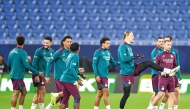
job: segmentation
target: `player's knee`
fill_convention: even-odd
[[[175,93],[178,94],[180,93],[179,88],[175,88]]]
[[[40,90],[39,93],[41,95],[45,95],[46,91],[47,90]]]
[[[99,93],[98,96],[98,98],[101,98],[103,95],[103,93]]]
[[[126,94],[127,99],[130,95],[130,93],[126,93]]]
[[[27,91],[23,91],[21,94],[25,96],[27,93]]]

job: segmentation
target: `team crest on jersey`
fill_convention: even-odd
[[[164,58],[166,56],[164,55],[161,57]]]
[[[65,53],[63,53],[62,56],[65,56]]]
[[[107,87],[107,84],[104,85]]]
[[[172,58],[173,58],[172,54],[171,57]]]
[[[52,56],[52,52],[50,55]]]
[[[163,85],[161,89],[164,90],[164,86]]]
[[[129,79],[128,84],[131,84],[131,81]]]

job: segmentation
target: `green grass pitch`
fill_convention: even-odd
[[[152,94],[131,94],[126,104],[125,109],[146,109],[148,105],[151,95]],[[81,93],[81,98],[82,96],[81,102],[81,106],[80,104],[81,109],[93,109],[93,105],[96,94],[94,93]],[[10,109],[10,102],[12,95],[12,93],[8,93],[0,92],[0,109]],[[115,94],[111,93],[109,98],[110,100],[111,109],[119,109],[119,103],[122,96],[122,94]],[[181,94],[181,98],[180,102],[179,107],[178,109],[190,109],[190,94],[183,94],[182,96]],[[26,96],[24,105],[24,109],[30,109],[32,99],[34,95],[34,93],[28,93]],[[48,92],[45,97],[45,105],[46,107],[50,100],[50,95]],[[73,109],[73,99],[71,95],[69,103],[69,109]],[[102,98],[101,103],[99,109],[105,109],[104,103]],[[57,105],[52,108],[53,109],[57,109]],[[15,109],[18,109],[18,104],[17,102],[17,108]],[[165,109],[167,109],[167,105],[166,104]],[[36,108],[39,109],[39,107]]]

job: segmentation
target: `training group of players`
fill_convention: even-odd
[[[13,84],[13,93],[11,101],[11,109],[16,109],[17,98],[19,101],[19,109],[23,109],[24,100],[27,93],[24,81],[23,80],[24,78],[25,68],[29,69],[32,73],[32,77],[33,83],[36,88],[36,93],[33,98],[32,102],[31,109],[36,109],[37,105],[39,105],[40,109],[51,109],[53,105],[59,102],[58,109],[68,109],[68,105],[69,97],[72,95],[74,99],[74,109],[80,109],[80,103],[81,97],[77,85],[83,86],[82,79],[87,79],[83,74],[85,70],[84,68],[79,68],[79,58],[78,54],[80,50],[80,45],[77,43],[72,43],[72,36],[65,36],[61,41],[61,48],[55,52],[51,48],[52,42],[52,38],[49,36],[44,37],[43,46],[37,49],[35,52],[32,64],[32,66],[30,66],[27,60],[27,53],[23,48],[25,40],[24,36],[16,36],[17,46],[10,51],[8,58],[8,67],[10,72],[10,76]],[[91,108],[98,109],[99,107],[100,101],[103,96],[106,109],[111,109],[108,96],[109,96],[108,83],[108,72],[110,63],[115,66],[120,65],[120,76],[122,81],[123,89],[123,95],[120,101],[118,108],[123,109],[127,100],[130,95],[131,86],[134,82],[134,77],[139,75],[148,67],[152,68],[152,83],[153,89],[155,93],[151,98],[149,107],[146,109],[158,109],[158,101],[164,96],[160,105],[159,109],[163,109],[166,102],[168,99],[168,109],[172,109],[174,104],[174,109],[178,109],[179,95],[179,86],[178,80],[181,80],[179,61],[179,56],[177,50],[172,47],[172,37],[168,36],[164,38],[160,37],[157,38],[157,47],[152,51],[151,56],[152,61],[146,61],[139,63],[134,63],[134,59],[144,58],[144,55],[142,54],[133,55],[131,45],[134,41],[134,34],[130,31],[125,31],[123,37],[122,42],[118,49],[118,61],[114,60],[109,51],[110,43],[110,39],[106,37],[100,38],[100,43],[101,47],[94,52],[93,60],[92,65],[94,73],[98,88],[97,94],[95,98],[94,105],[95,106]],[[54,76],[55,84],[57,89],[57,93],[51,93],[51,102],[44,108],[44,99],[46,91],[45,84],[50,83],[50,73],[51,67],[54,62]]]

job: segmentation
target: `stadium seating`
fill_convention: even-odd
[[[122,38],[123,34],[125,30],[130,30],[134,33],[136,42],[133,44],[138,45],[152,45],[154,40],[159,36],[170,35],[174,37],[174,44],[179,45],[188,45],[188,41],[190,40],[190,24],[189,26],[190,18],[189,16],[190,12],[190,0],[123,0],[0,0],[0,39],[10,43],[15,42],[16,35],[20,34],[25,35],[28,41],[29,39],[28,44],[41,44],[42,40],[45,35],[49,35],[53,37],[55,42],[59,42],[63,37],[63,36],[68,34],[72,36],[74,40],[78,41],[82,44],[99,44],[99,39],[105,36],[109,37],[114,42],[111,44],[119,44]]]

